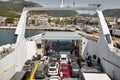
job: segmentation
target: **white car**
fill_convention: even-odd
[[[52,76],[53,75],[54,76],[59,75],[59,63],[57,62],[50,62],[50,64],[48,66],[48,76]]]
[[[68,63],[68,56],[65,54],[61,54],[60,61],[60,63]]]
[[[58,76],[51,76],[49,80],[60,80],[62,79]]]
[[[81,28],[79,26],[75,26],[76,30],[80,30]]]
[[[41,63],[42,65],[42,63],[46,65],[46,63],[47,65],[49,61],[49,57],[48,56],[44,56],[40,59]]]

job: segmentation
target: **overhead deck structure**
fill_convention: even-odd
[[[81,40],[81,37],[78,33],[74,32],[47,32],[42,36],[42,40]]]
[[[26,8],[26,7],[22,10],[25,11],[40,11],[53,10],[94,10],[92,11],[100,10],[100,8],[92,7],[32,7]]]
[[[107,38],[105,39],[109,42],[108,43],[109,48],[113,48],[113,44],[112,39],[110,35],[110,33],[106,22],[102,12],[100,9],[101,8],[93,7],[50,7],[52,8],[48,7],[50,8],[46,7],[32,7],[30,8],[24,8],[19,22],[16,30],[15,34],[19,36],[17,37],[21,37],[24,38],[25,32],[26,23],[27,17],[27,13],[30,11],[42,11],[57,10],[89,10],[96,11],[98,15],[99,20],[100,24],[99,22],[100,27],[100,31],[99,34],[100,32],[100,37]],[[19,38],[17,41],[19,42]]]

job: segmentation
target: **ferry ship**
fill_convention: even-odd
[[[24,8],[22,13],[17,27],[15,33],[16,40],[15,44],[3,46],[0,47],[0,80],[13,80],[12,78],[15,74],[16,72],[21,71],[22,71],[22,69],[26,60],[31,59],[37,54],[40,54],[41,56],[45,55],[46,51],[46,47],[49,43],[50,47],[52,42],[56,41],[59,45],[59,54],[71,54],[72,48],[73,50],[76,45],[78,49],[78,54],[83,62],[81,62],[81,65],[83,65],[83,67],[81,67],[80,72],[78,79],[81,80],[120,80],[120,75],[119,77],[120,71],[120,53],[113,45],[113,43],[108,27],[102,12],[103,11],[98,8],[92,7],[72,7],[74,8],[68,7],[55,7],[50,8],[40,7],[33,7],[29,8]],[[92,41],[87,39],[80,35],[76,32],[47,32],[39,34],[35,36],[31,37],[27,39],[25,37],[25,33],[27,16],[28,12],[33,11],[45,11],[48,10],[89,10],[96,11],[99,21],[99,37],[98,41]],[[89,63],[89,60],[94,61],[101,66],[101,67],[104,72],[99,72],[99,69],[95,70],[95,68],[93,68],[85,66],[86,64],[87,63],[83,61],[88,61]],[[75,80],[72,78],[65,78],[65,80]],[[36,79],[30,78],[28,79],[33,80],[35,80]],[[64,49],[63,46],[66,46]],[[68,41],[68,42],[64,42],[64,41]],[[70,44],[66,44],[69,42]],[[19,80],[23,80],[25,79],[21,79]],[[48,80],[50,79],[45,79]]]

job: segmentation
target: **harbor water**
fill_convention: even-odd
[[[14,33],[15,33],[15,30],[11,29],[11,30],[9,30],[7,29],[5,30],[5,29],[0,29],[0,47],[1,45],[8,44],[9,42],[11,44],[14,42]],[[46,32],[49,31],[50,32],[50,31],[54,31],[54,30],[26,30],[26,33],[25,33],[25,38],[27,38],[42,33],[42,32]],[[56,30],[55,31],[56,31]]]

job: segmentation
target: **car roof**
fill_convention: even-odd
[[[59,65],[65,65],[65,66],[69,64],[66,63],[62,63]]]
[[[39,70],[43,70],[43,66],[42,68],[43,65],[39,65],[37,69],[37,70],[41,71]]]
[[[71,66],[75,68],[79,68],[79,66],[76,62],[72,62],[71,65]]]
[[[50,62],[50,66],[55,66],[56,62],[54,61],[52,62]]]
[[[69,67],[61,67],[61,69],[69,69]]]
[[[67,57],[67,55],[65,54],[61,54],[61,57]]]

